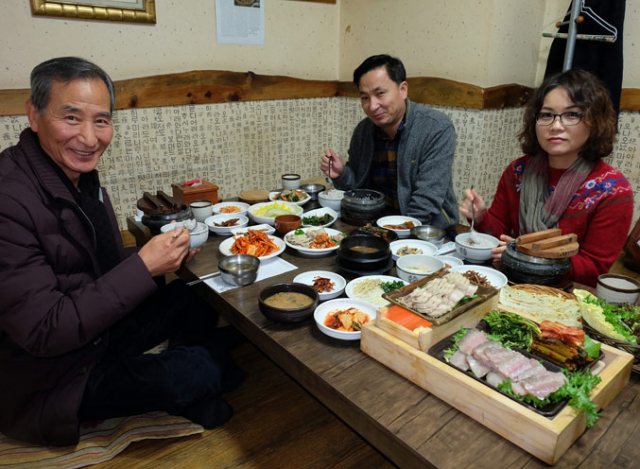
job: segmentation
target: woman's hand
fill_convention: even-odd
[[[343,173],[344,169],[343,165],[341,161],[337,156],[333,150],[327,149],[324,154],[321,158],[321,168],[322,172],[330,178],[334,179],[338,177]],[[331,160],[331,168],[329,163]]]
[[[505,251],[509,242],[514,241],[514,238],[504,234],[500,236],[500,242],[498,247],[492,249],[492,258],[494,261],[501,260],[502,253]]]
[[[485,203],[480,195],[473,189],[467,189],[463,191],[464,197],[459,206],[459,212],[469,220],[472,218],[472,212],[471,208],[473,203],[475,219],[476,222],[480,221],[484,216],[486,209]]]

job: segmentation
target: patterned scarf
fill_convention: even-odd
[[[562,175],[553,193],[549,196],[548,185],[548,156],[538,156],[532,158],[526,166],[522,178],[520,196],[519,213],[520,235],[540,231],[557,227],[558,221],[565,211],[577,191],[582,185],[595,165],[595,162],[589,162],[579,157]]]

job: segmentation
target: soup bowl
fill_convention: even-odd
[[[396,268],[398,276],[403,280],[409,283],[415,282],[443,268],[445,263],[441,260],[431,256],[425,255],[407,255],[399,258],[396,263]]]
[[[430,225],[420,225],[422,226],[417,226],[411,229],[411,235],[419,239],[429,242],[433,244],[439,248],[443,245],[446,232],[443,228],[438,227]]]
[[[627,276],[607,273],[599,276],[597,281],[596,294],[598,298],[603,298],[609,303],[615,304],[626,303],[635,304],[640,294],[640,281]]]
[[[262,313],[268,318],[277,322],[290,323],[294,323],[302,321],[311,317],[319,302],[319,298],[318,294],[311,286],[300,283],[290,282],[285,282],[271,285],[264,288],[259,294],[259,307]],[[303,295],[301,297],[291,298],[291,293]],[[297,300],[305,300],[306,296],[306,304]],[[278,294],[284,294],[276,298],[273,297]],[[290,303],[285,300],[292,300]]]
[[[230,285],[243,286],[253,283],[257,277],[260,264],[259,258],[250,255],[240,254],[226,256],[218,262],[218,266],[222,280]]]

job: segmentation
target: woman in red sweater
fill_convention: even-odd
[[[475,228],[479,231],[492,234],[501,240],[500,246],[493,250],[493,259],[500,259],[507,243],[519,235],[558,227],[565,234],[576,233],[580,247],[579,253],[571,258],[571,279],[595,287],[598,275],[607,272],[621,251],[629,230],[633,214],[633,194],[631,186],[623,174],[600,159],[611,154],[616,131],[616,116],[607,90],[599,79],[590,73],[582,70],[570,70],[548,78],[537,90],[525,110],[524,127],[519,137],[524,156],[512,162],[502,175],[491,207],[487,208],[477,191],[466,189],[459,211],[470,220],[472,203],[475,211]]]

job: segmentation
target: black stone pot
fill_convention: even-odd
[[[533,256],[519,252],[515,246],[515,242],[512,241],[507,244],[507,248],[503,253],[501,257],[501,261],[504,268],[504,272],[510,280],[516,283],[525,283],[543,285],[550,285],[555,284],[562,280],[565,274],[570,270],[571,264],[570,258],[552,259],[544,258]]]

